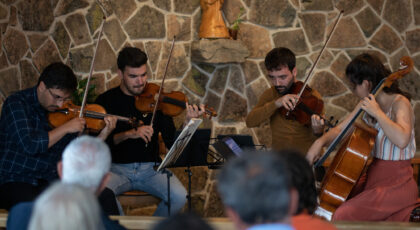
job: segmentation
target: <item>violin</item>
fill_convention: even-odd
[[[86,123],[86,128],[94,132],[98,132],[104,128],[105,126],[104,118],[109,115],[102,106],[95,104],[86,104],[90,81],[91,80],[94,67],[94,63],[96,56],[99,43],[101,39],[102,34],[106,18],[104,17],[102,21],[99,34],[98,39],[95,50],[92,60],[89,74],[85,88],[82,104],[81,106],[76,106],[70,101],[65,102],[62,107],[55,111],[48,114],[48,118],[49,122],[52,127],[57,127],[63,124],[76,117],[85,117]],[[144,124],[142,121],[137,121],[133,118],[128,118],[120,116],[113,115],[111,116],[117,117],[117,120],[126,122],[130,124],[134,127],[138,127]]]
[[[311,116],[314,114],[318,115],[322,119],[324,120],[325,124],[331,128],[336,125],[331,123],[332,117],[330,120],[326,120],[323,116],[320,115],[323,109],[323,101],[315,97],[311,94],[312,89],[307,86],[308,81],[311,77],[314,70],[330,40],[335,29],[344,11],[340,11],[340,13],[333,27],[328,36],[326,41],[321,50],[317,58],[311,68],[304,82],[295,82],[292,86],[290,90],[290,94],[297,94],[298,96],[295,107],[289,111],[281,107],[281,113],[287,117],[285,118],[291,118],[296,120],[300,123],[307,126],[311,125]]]
[[[116,116],[118,121],[126,122],[134,127],[139,127],[143,125],[143,121],[137,121],[136,118],[129,118],[115,115],[107,114],[105,109],[101,106],[97,104],[87,104],[83,112],[86,122],[86,128],[93,132],[98,132],[105,127],[105,122],[102,120],[107,116]],[[74,118],[79,116],[80,111],[81,107],[73,104],[71,101],[66,101],[62,107],[53,112],[50,112],[48,115],[49,124],[53,127],[57,127],[69,121]]]
[[[174,91],[167,93],[162,92],[158,99],[160,88],[157,84],[151,83],[147,83],[141,95],[135,96],[135,105],[138,110],[144,113],[152,113],[155,108],[156,104],[157,104],[159,110],[165,115],[172,116],[170,117],[176,116],[182,113],[186,107],[186,102],[188,101],[184,93],[178,91]],[[217,116],[217,114],[214,109],[206,106],[204,112],[209,118]]]
[[[302,90],[302,94],[296,105],[294,110],[290,110],[290,111],[283,107],[280,108],[280,113],[288,119],[293,119],[304,125],[309,126],[311,125],[311,117],[314,113],[319,116],[324,120],[326,125],[330,127],[336,126],[331,121],[326,119],[320,115],[322,112],[324,107],[324,103],[321,99],[317,97],[312,94],[312,90],[309,86],[304,86],[304,83],[300,81],[296,81],[291,87],[288,92],[288,94],[299,94]]]

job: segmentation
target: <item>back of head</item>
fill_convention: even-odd
[[[178,213],[176,214],[171,216],[163,220],[153,227],[153,230],[180,230],[178,229],[187,230],[194,230],[198,229],[203,230],[210,230],[212,229],[205,221],[195,214],[193,213]]]
[[[142,51],[139,49],[135,47],[125,47],[120,51],[117,59],[117,63],[118,69],[124,72],[126,66],[135,68],[140,67],[145,64],[146,64],[148,59],[146,54]]]
[[[111,163],[110,151],[108,147],[101,139],[89,136],[81,136],[81,137],[74,139],[66,148],[63,153],[62,160],[62,181],[65,183],[72,183],[81,185],[94,191],[96,191],[105,175],[109,172]]]
[[[314,212],[317,205],[317,194],[315,184],[315,180],[313,172],[309,163],[302,154],[296,151],[290,150],[284,150],[279,152],[279,156],[284,159],[286,166],[289,171],[291,177],[291,181],[292,187],[298,191],[299,197],[298,206],[297,210],[295,214],[299,214],[305,210],[310,214]]]
[[[241,220],[248,225],[266,223],[281,222],[288,217],[290,198],[290,186],[288,172],[282,160],[274,152],[253,151],[244,153],[241,157],[234,158],[225,165],[218,176],[218,189],[224,203],[229,208],[236,212]]]
[[[50,187],[37,198],[29,225],[28,229],[33,230],[79,230],[84,229],[88,230],[95,229],[103,229],[103,225],[100,216],[100,208],[96,197],[88,190],[80,186],[60,183],[56,183]]]
[[[379,84],[381,80],[389,76],[391,73],[382,63],[378,57],[365,53],[364,53],[357,56],[350,62],[346,68],[346,76],[354,86],[362,84],[363,80],[366,80],[372,83],[372,90]],[[382,90],[387,93],[396,93],[401,94],[409,99],[412,97],[409,94],[400,90],[397,82],[394,82],[390,87],[386,87]]]
[[[42,72],[38,81],[38,85],[41,81],[46,85],[47,88],[53,88],[60,89],[65,91],[72,92],[76,89],[77,85],[77,79],[70,67],[60,62],[56,62],[58,63],[53,63],[47,66]]]
[[[359,85],[365,80],[372,82],[374,88],[381,80],[389,75],[390,71],[386,69],[380,60],[375,56],[365,53],[364,53],[357,56],[350,62],[346,68],[346,75],[353,84]]]
[[[265,60],[265,66],[268,71],[278,70],[286,66],[288,67],[291,72],[295,67],[296,65],[296,59],[295,55],[290,49],[282,47],[278,47],[273,49],[266,55]]]

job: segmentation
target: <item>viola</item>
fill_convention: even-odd
[[[322,100],[312,94],[312,90],[309,86],[304,86],[304,83],[300,81],[296,81],[291,87],[288,92],[288,94],[298,94],[302,91],[301,97],[299,99],[296,105],[294,110],[290,110],[290,111],[283,107],[280,108],[280,113],[288,119],[293,119],[304,125],[309,126],[311,125],[311,116],[315,114],[319,116],[324,120],[326,125],[330,127],[336,126],[331,121],[324,118],[321,114],[324,108],[324,104]]]
[[[135,97],[135,105],[138,110],[144,113],[152,113],[156,106],[157,103],[158,109],[165,115],[172,116],[170,117],[176,116],[182,113],[186,107],[186,102],[188,101],[184,93],[178,91],[174,91],[167,93],[162,92],[158,99],[160,88],[157,84],[151,83],[147,83],[142,93]],[[205,114],[210,118],[218,115],[212,108],[205,106]]]
[[[117,120],[128,123],[134,127],[139,127],[144,124],[142,121],[138,121],[134,118],[129,118],[115,115],[107,114],[105,109],[101,106],[97,104],[86,104],[85,108],[83,111],[83,117],[85,117],[86,123],[86,128],[93,132],[98,132],[105,127],[105,122],[102,120],[107,116],[113,116],[117,117]],[[48,115],[49,124],[53,127],[57,127],[67,122],[76,117],[78,117],[81,109],[81,107],[73,104],[71,101],[66,101],[62,107],[58,109],[54,112],[50,112]]]

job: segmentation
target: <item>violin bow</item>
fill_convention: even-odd
[[[93,58],[92,60],[89,74],[85,89],[81,106],[79,114],[79,118],[82,118],[83,116],[87,98],[88,91],[94,67],[94,63],[96,58],[97,51],[102,34],[105,21],[106,21],[106,17],[104,16],[101,24],[101,28],[99,34],[96,46],[94,52]]]
[[[175,42],[175,37],[174,35],[173,39],[169,54],[168,59],[166,64],[164,73],[163,78],[161,83],[161,87],[160,87],[157,99],[153,112],[151,120],[150,125],[153,126],[153,124],[156,112],[158,107],[159,99],[161,95],[163,89],[164,83],[166,76],[168,68],[170,61],[174,46]]]
[[[329,34],[326,41],[321,50],[310,70],[304,82],[303,82],[304,84],[301,90],[298,95],[298,98],[294,101],[297,102],[298,102],[304,91],[307,85],[309,80],[312,76],[313,71],[317,65],[323,53],[329,42],[332,35],[335,30],[338,23],[344,11],[341,10],[338,17],[337,18],[332,29]],[[286,114],[286,116],[288,116],[291,110],[289,110]],[[294,106],[292,110],[296,109],[295,108]]]

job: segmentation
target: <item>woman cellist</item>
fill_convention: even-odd
[[[418,194],[418,189],[413,177],[413,170],[409,160],[414,157],[416,149],[414,134],[414,122],[415,118],[408,94],[401,91],[396,83],[378,92],[376,97],[370,93],[379,83],[383,79],[387,77],[390,73],[377,57],[367,54],[361,54],[351,61],[346,70],[346,76],[353,85],[353,93],[361,99],[359,103],[353,111],[344,121],[315,141],[308,151],[307,158],[311,164],[320,156],[321,149],[332,141],[350,121],[353,116],[361,109],[366,112],[362,119],[378,131],[372,153],[373,160],[365,175],[361,177],[349,196],[350,198],[338,207],[333,216],[332,220],[379,221],[408,221],[411,212],[415,207]]]

